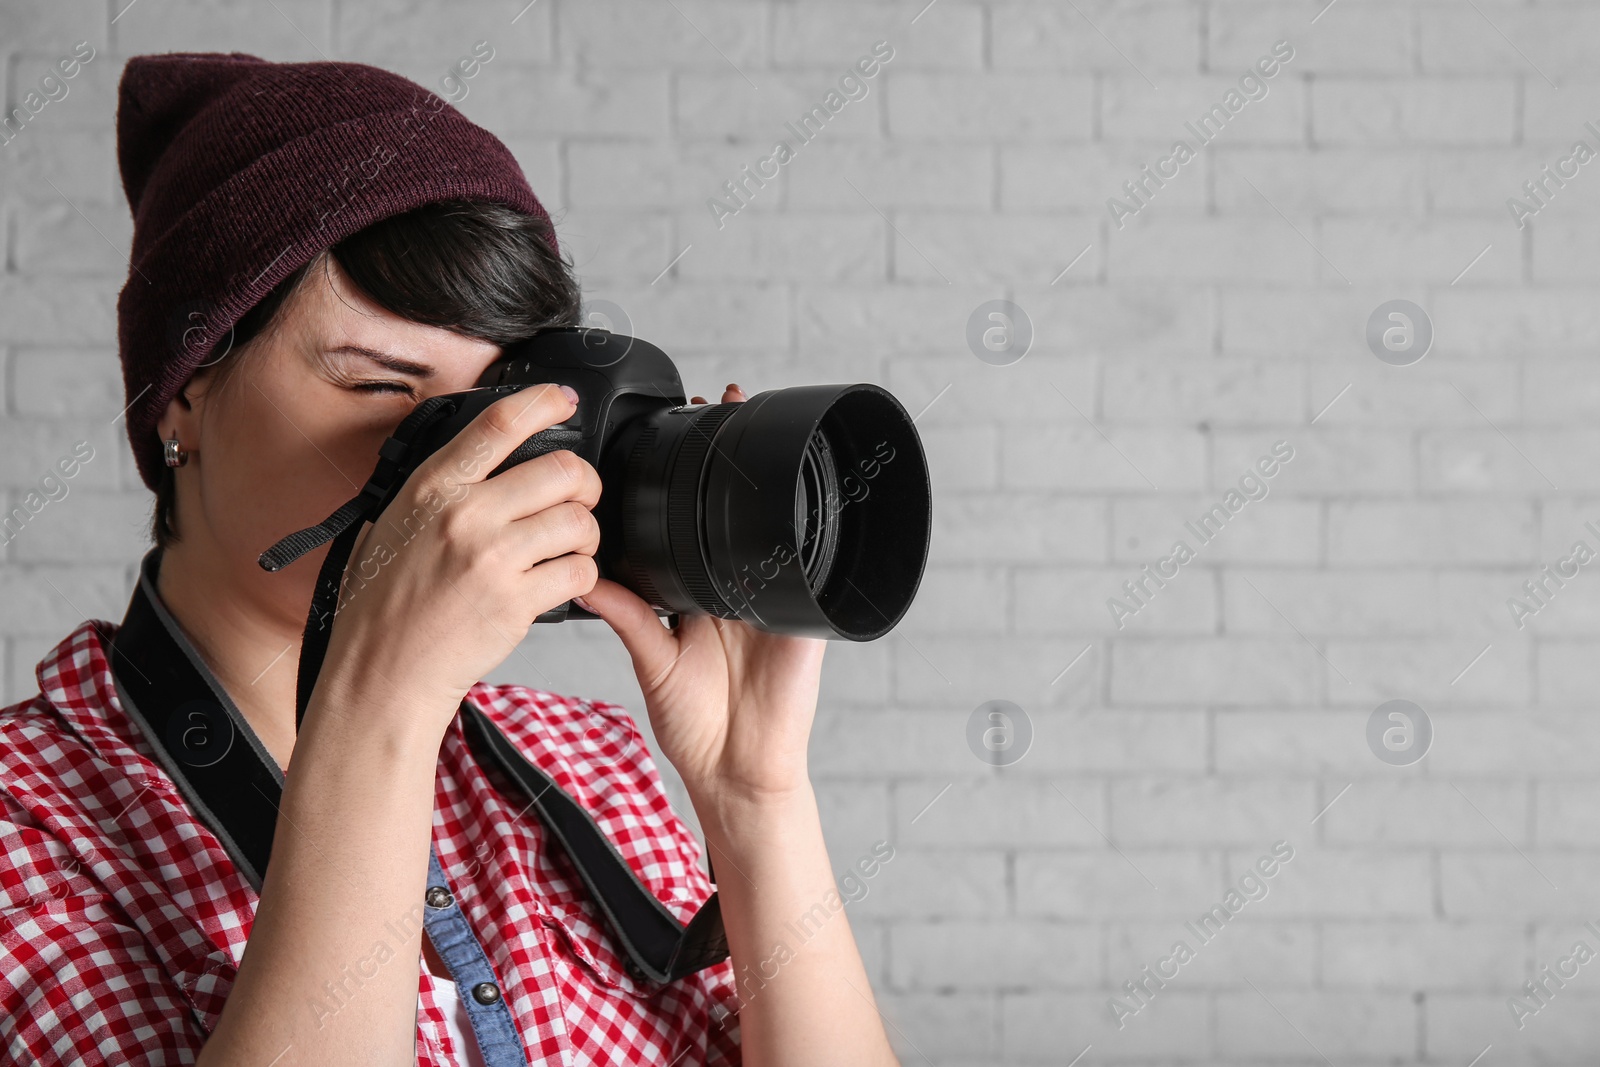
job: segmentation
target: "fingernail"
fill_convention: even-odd
[[[575,389],[562,383],[559,387],[563,394],[566,396],[570,403],[576,406],[579,401],[579,395]]]
[[[580,596],[573,596],[572,601],[584,610],[593,614],[599,614],[590,607],[587,601]]]

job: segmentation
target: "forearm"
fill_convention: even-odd
[[[825,845],[814,793],[808,783],[801,791],[762,801],[703,796],[693,797],[715,868],[719,899],[742,1007],[738,1016],[745,1067],[896,1064],[844,908],[830,908],[828,902],[837,889]]]
[[[199,1058],[199,1067],[219,1065],[316,1063],[413,1065],[421,924],[439,739],[426,730],[408,732],[399,726],[408,719],[395,706],[341,699],[334,710],[324,706],[324,687],[319,685],[298,737],[282,798],[270,861],[247,948],[218,1025]]]

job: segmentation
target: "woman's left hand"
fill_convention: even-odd
[[[825,640],[767,633],[744,622],[705,615],[682,615],[678,627],[667,629],[648,602],[616,582],[601,578],[579,605],[603,618],[621,639],[630,654],[658,746],[682,776],[698,807],[703,799],[715,804],[781,799],[808,785],[805,752],[816,708]],[[748,398],[737,385],[729,385],[721,402],[741,402]]]

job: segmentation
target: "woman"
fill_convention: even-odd
[[[130,444],[157,501],[148,568],[155,596],[237,709],[246,746],[283,773],[270,861],[257,890],[175,780],[119,699],[118,684],[157,666],[123,661],[115,624],[87,620],[39,664],[40,695],[0,715],[0,830],[8,844],[0,873],[0,1044],[19,1062],[149,1064],[894,1063],[858,952],[842,913],[795,946],[789,923],[835,891],[804,760],[825,642],[765,634],[740,623],[695,616],[668,630],[639,596],[596,575],[598,475],[572,452],[554,452],[485,477],[526,436],[574,416],[575,393],[550,384],[496,402],[421,466],[356,547],[359,561],[425,499],[450,501],[340,607],[303,721],[296,730],[296,661],[322,549],[274,575],[256,557],[284,534],[315,524],[361,488],[384,439],[424,397],[470,388],[506,343],[578,318],[578,293],[547,216],[503,144],[414,83],[360,64],[274,64],[238,54],[133,58],[119,88],[118,156],[135,223],[130,275],[118,306]],[[686,923],[712,893],[695,840],[669,808],[653,763],[615,706],[479,680],[513,652],[535,616],[574,599],[610,624],[630,653],[660,750],[681,773],[713,855],[729,958],[664,984],[632,967],[565,853],[521,796],[477,757],[457,712],[475,708],[592,817],[650,891]],[[454,942],[404,919],[423,911],[466,918]],[[493,980],[466,983],[468,962]]]

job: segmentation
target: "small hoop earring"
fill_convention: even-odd
[[[189,453],[181,448],[176,430],[174,430],[172,437],[164,442],[164,461],[166,466],[175,468],[185,465],[189,457]]]

